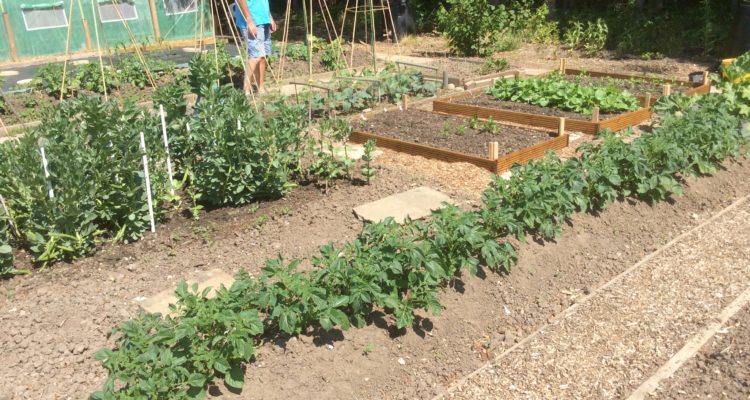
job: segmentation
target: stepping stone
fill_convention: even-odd
[[[169,304],[176,304],[177,300],[175,294],[176,286],[162,291],[150,297],[144,299],[138,298],[135,300],[143,310],[149,313],[160,313],[165,316],[170,313]],[[211,298],[215,296],[215,291],[222,285],[229,288],[235,280],[233,276],[229,275],[221,270],[216,269],[202,273],[198,280],[187,280],[188,287],[192,287],[193,283],[198,283],[200,293],[205,287],[211,287],[212,289],[206,297]]]
[[[393,217],[397,223],[401,223],[405,220],[407,216],[413,219],[420,219],[430,215],[432,210],[443,208],[443,203],[448,203],[453,204],[453,201],[446,195],[428,187],[418,187],[408,191],[390,196],[370,203],[359,206],[353,209],[354,213],[360,218],[366,221],[373,222],[378,222],[383,220],[388,217]]]

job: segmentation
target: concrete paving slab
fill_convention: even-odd
[[[160,313],[165,316],[170,313],[169,304],[175,304],[177,300],[174,293],[176,288],[169,288],[158,293],[141,301],[139,297],[135,300],[144,311],[151,313]],[[216,269],[201,274],[195,279],[186,281],[189,287],[198,282],[199,292],[208,287],[214,289],[206,296],[209,298],[215,297],[215,289],[219,289],[222,284],[226,287],[230,287],[234,281],[234,277],[220,270]]]
[[[407,216],[413,219],[420,219],[430,215],[432,210],[441,209],[444,203],[453,204],[453,201],[446,195],[433,189],[426,187],[419,187],[397,194],[366,204],[357,207],[353,209],[354,213],[360,218],[366,221],[373,222],[378,222],[392,216],[396,222],[401,223],[405,220]]]

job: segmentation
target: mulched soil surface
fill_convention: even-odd
[[[663,92],[663,88],[664,84],[651,82],[643,80],[626,80],[601,77],[579,76],[574,76],[566,75],[565,79],[572,82],[578,83],[585,86],[595,86],[604,87],[614,85],[622,90],[626,90],[635,95],[643,95],[650,94],[653,96],[661,96]],[[690,89],[690,87],[677,85],[673,83],[671,86],[672,93],[683,93]]]
[[[559,109],[539,106],[524,103],[509,101],[503,101],[495,99],[492,96],[485,93],[480,93],[476,95],[456,98],[452,102],[459,104],[465,104],[483,107],[494,108],[512,111],[528,113],[532,114],[562,117],[580,120],[591,120],[591,115],[576,113],[577,112],[564,111]],[[600,113],[600,119],[605,119],[620,115],[620,113]]]
[[[487,142],[499,141],[500,155],[507,154],[533,145],[552,138],[547,132],[497,124],[500,130],[496,135],[481,129],[483,122],[478,122],[477,130],[469,127],[470,119],[444,115],[420,110],[411,110],[404,112],[397,112],[381,113],[365,121],[358,121],[353,129],[416,143],[481,157],[487,157]]]
[[[662,399],[704,399],[708,398],[723,399],[750,399],[750,307],[745,307],[727,323],[723,330],[718,333],[690,360],[679,369],[671,379],[661,384],[659,390],[651,397]]]
[[[576,296],[604,283],[648,253],[750,191],[750,163],[730,163],[714,176],[689,182],[684,195],[670,203],[647,204],[628,200],[616,203],[597,216],[575,215],[558,242],[521,244],[520,263],[507,277],[486,271],[478,277],[458,281],[440,297],[446,308],[439,318],[423,313],[412,328],[404,332],[392,331],[390,318],[376,315],[364,329],[324,334],[309,332],[296,338],[261,345],[257,361],[246,366],[247,391],[236,395],[219,386],[211,391],[226,398],[268,399],[309,398],[332,399],[369,398],[402,399],[429,398],[457,378],[478,368],[489,356],[503,351],[575,301]],[[287,199],[263,204],[254,212],[251,207],[216,210],[195,223],[180,218],[159,227],[158,234],[130,245],[107,245],[92,257],[74,263],[51,266],[47,271],[0,282],[3,303],[0,307],[0,330],[9,334],[0,337],[0,392],[11,398],[82,398],[102,384],[106,373],[91,356],[98,348],[115,344],[105,336],[113,326],[138,314],[134,297],[147,296],[175,286],[179,280],[218,267],[231,274],[244,267],[257,274],[264,260],[280,253],[289,258],[309,255],[329,239],[339,244],[354,237],[362,225],[351,215],[351,207],[423,184],[443,191],[462,203],[468,196],[400,166],[380,164],[380,174],[372,186],[358,187],[341,184],[326,196],[310,187],[297,189]],[[273,217],[260,227],[255,223],[261,214]],[[477,351],[477,340],[490,346]]]

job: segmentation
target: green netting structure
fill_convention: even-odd
[[[97,50],[97,37],[100,49],[127,47],[137,44],[145,44],[212,37],[213,31],[210,1],[200,0],[0,0],[0,61],[9,61],[14,59],[21,60],[38,57]]]

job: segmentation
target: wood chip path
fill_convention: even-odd
[[[456,383],[438,398],[455,399],[479,399],[626,398],[650,378],[692,339],[701,335],[724,310],[739,298],[745,298],[750,288],[750,204],[747,196],[704,224],[678,237],[572,307],[557,318],[504,353],[488,364]]]

